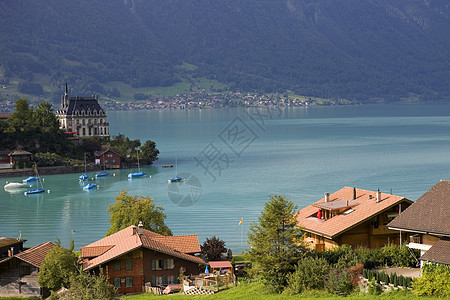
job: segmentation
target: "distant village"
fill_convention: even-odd
[[[149,95],[136,95],[137,100],[123,102],[99,99],[99,101],[106,110],[122,110],[163,109],[182,109],[205,108],[236,107],[255,107],[268,106],[291,107],[304,107],[320,105],[339,105],[356,104],[358,101],[351,101],[343,99],[329,99],[321,101],[308,97],[300,97],[282,96],[274,94],[245,93],[241,92],[217,93],[209,93],[204,92],[177,94],[173,96]],[[0,112],[14,112],[14,101],[9,100],[0,103]]]

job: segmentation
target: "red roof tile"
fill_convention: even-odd
[[[325,203],[325,197],[315,203],[304,208],[298,212],[296,216],[298,221],[298,225],[305,230],[323,235],[330,238],[333,238],[352,228],[353,228],[374,216],[384,211],[388,210],[402,202],[412,203],[413,202],[403,197],[389,194],[381,193],[381,199],[377,204],[376,199],[376,192],[360,189],[355,189],[356,193],[356,198],[353,202],[354,188],[350,187],[345,187],[329,196],[329,203],[336,201],[341,206],[343,202],[349,201],[349,205],[353,211],[347,214],[339,214],[327,220],[321,220],[317,219],[318,206]]]
[[[43,262],[48,251],[54,247],[56,246],[56,245],[50,242],[46,242],[44,243],[39,245],[21,252],[14,256],[15,257],[32,265],[39,268],[40,266]]]
[[[201,251],[197,235],[185,235],[181,236],[168,236],[156,237],[152,239],[159,241],[164,244],[177,250],[178,251],[185,253],[196,253],[201,252]]]
[[[91,255],[96,252],[101,254],[83,263],[83,270],[87,270],[114,259],[124,254],[132,251],[141,247],[154,250],[163,253],[186,260],[192,261],[201,264],[205,264],[205,262],[200,258],[184,253],[179,250],[188,250],[193,249],[193,246],[189,246],[193,240],[193,236],[166,237],[148,230],[144,229],[142,235],[135,233],[133,235],[133,226],[130,226],[122,230],[86,246],[81,248],[82,258],[90,258],[83,255]],[[174,246],[177,241],[179,242],[180,246]],[[106,248],[110,248],[108,250],[104,251]]]
[[[232,268],[232,266],[230,262],[228,261],[209,261],[209,265],[210,265],[212,269],[219,268]]]

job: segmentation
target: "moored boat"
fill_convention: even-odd
[[[41,193],[45,192],[46,190],[41,188],[37,188],[35,189],[34,189],[24,192],[24,195],[29,195]]]
[[[15,189],[22,188],[26,188],[29,186],[25,183],[12,182],[5,184],[4,189]]]
[[[24,183],[34,182],[35,181],[39,181],[40,179],[39,177],[35,177],[31,176],[23,180]]]
[[[80,174],[79,179],[80,181],[84,181],[88,179],[89,177],[86,173],[81,175]]]
[[[95,175],[96,178],[100,177],[104,177],[109,175],[111,173],[107,172],[102,172]]]
[[[96,188],[97,186],[98,185],[94,183],[90,183],[86,185],[83,187],[83,190],[87,191],[93,188]]]
[[[171,178],[168,180],[169,183],[182,181],[182,178],[180,177],[176,176]]]
[[[144,172],[133,172],[135,173],[130,173],[128,174],[128,178],[132,178],[141,177],[145,176],[147,174]]]

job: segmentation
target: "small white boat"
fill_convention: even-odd
[[[29,186],[25,183],[12,182],[5,184],[4,189],[15,189],[22,188],[26,188]]]

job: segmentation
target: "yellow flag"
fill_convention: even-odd
[[[237,225],[241,225],[243,222],[243,218],[241,218],[239,224]]]

